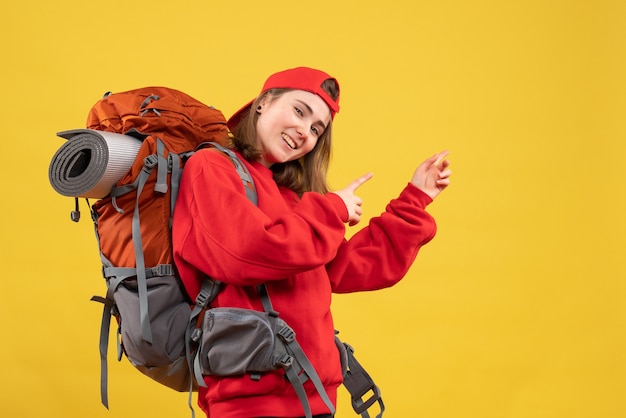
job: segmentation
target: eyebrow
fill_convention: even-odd
[[[311,114],[313,114],[313,110],[312,109],[308,104],[303,101],[299,99],[296,99],[296,101],[303,105],[308,111]],[[316,123],[320,125],[324,131],[328,128],[327,127],[323,122],[322,120],[318,120]]]

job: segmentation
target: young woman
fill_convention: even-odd
[[[274,74],[267,79],[259,96],[232,116],[227,124],[234,134],[233,150],[240,156],[253,179],[258,197],[258,207],[247,198],[245,187],[231,160],[215,149],[198,151],[186,164],[174,217],[173,240],[176,263],[189,295],[195,298],[206,275],[225,284],[211,306],[264,310],[256,286],[265,282],[274,309],[295,331],[297,340],[317,372],[333,405],[342,377],[339,354],[334,341],[334,327],[330,309],[331,294],[373,290],[392,286],[405,275],[421,247],[435,236],[435,221],[424,209],[451,182],[446,151],[433,156],[420,165],[400,195],[389,203],[385,211],[347,241],[345,237],[345,224],[354,225],[360,221],[362,200],[356,194],[358,187],[371,178],[371,173],[360,177],[341,190],[330,192],[325,180],[330,156],[332,123],[339,108],[339,86],[336,80],[322,71],[301,66]],[[204,377],[208,388],[200,388],[198,403],[207,415],[214,418],[287,417],[304,417],[302,404],[281,368],[256,376]],[[313,416],[329,416],[329,409],[308,380],[305,385]]]

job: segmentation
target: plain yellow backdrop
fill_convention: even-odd
[[[415,265],[397,287],[372,293],[335,296],[334,311],[338,328],[381,387],[389,418],[423,417],[434,418],[613,418],[626,416],[626,269],[623,264],[626,236],[623,160],[626,154],[626,3],[620,0],[439,1],[389,0],[384,2],[327,0],[311,2],[269,1],[65,1],[23,0],[2,5],[0,16],[0,115],[2,142],[0,323],[1,327],[0,415],[4,417],[189,417],[185,394],[174,393],[142,377],[126,362],[116,363],[111,349],[110,412],[100,406],[97,345],[101,307],[88,300],[105,289],[87,209],[78,225],[68,219],[74,202],[55,193],[48,183],[49,160],[63,141],[54,133],[83,126],[88,109],[104,93],[151,85],[172,86],[223,110],[227,116],[255,96],[269,73],[297,65],[317,66],[336,76],[342,84],[342,109],[336,120],[331,184],[338,189],[368,170],[376,176],[361,189],[366,217],[377,214],[398,194],[422,159],[449,148],[454,184],[429,207],[440,227],[436,239],[422,250]],[[342,391],[337,418],[356,417]]]

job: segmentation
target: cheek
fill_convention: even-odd
[[[281,113],[277,112],[275,108],[269,108],[261,114],[258,118],[256,124],[257,132],[266,134],[275,131],[279,130],[281,125],[284,124],[284,118]]]
[[[312,151],[317,143],[318,139],[309,139],[305,145],[305,148],[306,152],[304,153],[308,153]]]
[[[269,132],[270,127],[267,122],[265,118],[260,117],[257,121],[256,126],[256,138],[257,142],[263,140],[267,135],[268,130]]]

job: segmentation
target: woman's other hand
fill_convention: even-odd
[[[446,158],[449,152],[447,151],[442,151],[423,162],[415,171],[411,180],[412,184],[420,189],[434,199],[450,184],[450,180],[451,170],[448,168],[450,164]]]

